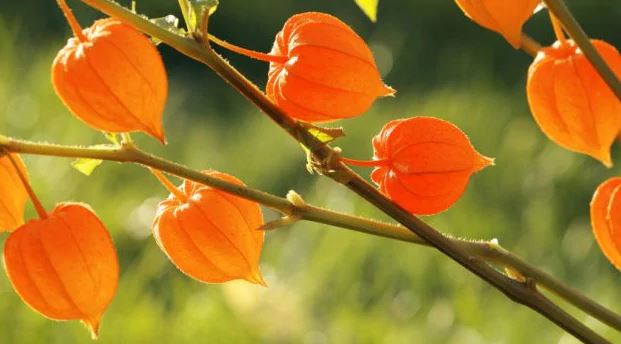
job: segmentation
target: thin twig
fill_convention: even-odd
[[[533,57],[536,57],[538,53],[541,49],[542,48],[541,44],[528,35],[522,33],[522,37],[520,49],[521,49],[528,54]]]
[[[181,178],[192,180],[259,203],[291,216],[304,220],[352,230],[364,233],[411,243],[428,247],[428,243],[404,227],[333,211],[308,204],[292,204],[289,200],[248,187],[217,180],[199,172],[142,151],[137,147],[125,148],[68,146],[45,143],[37,143],[0,136],[0,149],[16,153],[75,158],[98,159],[117,162],[141,164],[151,169],[156,168]],[[621,331],[621,317],[586,296],[579,291],[567,286],[549,274],[530,264],[493,241],[477,241],[448,238],[475,257],[491,264],[514,269],[524,276],[532,279],[541,287],[559,296],[594,317],[616,329]]]

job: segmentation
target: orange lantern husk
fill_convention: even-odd
[[[621,213],[621,199],[619,192],[621,188],[621,178],[615,177],[607,180],[598,186],[594,194],[590,204],[590,216],[592,228],[596,241],[601,250],[606,257],[616,268],[621,270],[621,227],[619,229]]]
[[[357,116],[368,110],[374,101],[379,97],[393,95],[395,91],[383,83],[371,52],[365,42],[347,25],[338,19],[328,14],[313,12],[308,12],[295,15],[286,22],[283,28],[277,35],[270,55],[284,57],[279,61],[271,61],[266,89],[267,96],[279,106],[285,113],[296,119],[309,122],[325,122]]]
[[[488,29],[496,32],[500,34],[517,50],[521,45],[522,28],[524,24],[534,13],[541,0],[513,0],[509,1],[497,0],[454,0],[465,15],[478,24]]]
[[[161,58],[153,43],[145,36],[131,27],[116,19],[107,18],[98,21],[68,41],[66,46],[59,51],[52,65],[52,83],[57,94],[74,115],[93,128],[108,132],[144,132],[164,143],[165,137],[162,126],[162,117],[167,97],[168,87],[167,75]]]
[[[24,211],[26,203],[28,199],[28,195],[23,185],[15,165],[20,171],[21,175],[27,178],[27,170],[21,158],[17,154],[9,153],[11,157],[7,155],[0,156],[0,232],[5,231],[11,231],[21,226],[24,222]]]
[[[373,138],[375,168],[371,175],[372,180],[378,185],[381,192],[408,211],[418,215],[430,215],[444,211],[457,201],[464,191],[471,175],[492,164],[494,160],[478,153],[472,146],[466,135],[458,128],[449,122],[431,117],[413,117],[413,118],[394,120],[387,123],[378,135]]]
[[[553,141],[566,149],[588,155],[600,161],[608,167],[612,166],[610,148],[621,129],[621,102],[615,95],[572,40],[568,40],[563,43],[558,41],[552,46],[542,49],[530,67],[528,74],[527,91],[529,105],[534,118],[543,132]],[[621,57],[615,47],[599,40],[591,40],[594,46],[618,77],[621,77]]]
[[[117,288],[119,269],[116,253],[110,235],[103,224],[87,205],[78,203],[61,203],[45,218],[30,221],[11,233],[6,241],[4,249],[4,265],[11,283],[24,302],[44,316],[54,320],[81,320],[88,326],[93,337],[97,337],[101,317],[113,298]]]
[[[243,279],[256,284],[265,285],[259,269],[259,261],[265,233],[259,229],[263,223],[262,213],[258,204],[191,181],[185,180],[179,189],[173,191],[169,198],[160,203],[153,223],[153,234],[157,243],[177,268],[187,275],[202,282],[211,283],[220,283],[236,279]],[[232,176],[217,171],[204,171],[205,174],[236,184],[243,185],[241,181]]]

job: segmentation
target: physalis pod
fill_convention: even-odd
[[[589,155],[610,167],[612,163],[609,149],[621,130],[621,102],[604,81],[578,47],[571,39],[562,43],[558,41],[553,45],[541,50],[531,65],[528,73],[527,94],[531,112],[542,131],[554,142],[569,150]],[[594,46],[618,77],[621,77],[621,57],[618,51],[608,43],[598,40],[591,40]]]
[[[21,175],[27,178],[27,171],[25,166],[19,155],[10,153],[15,165],[12,162],[8,155],[2,156],[0,150],[0,232],[5,231],[11,231],[20,226],[24,223],[24,211],[28,196],[15,166],[16,164],[20,170]]]
[[[441,212],[449,208],[463,193],[471,175],[492,164],[494,159],[483,156],[474,149],[466,135],[457,127],[449,122],[431,117],[415,117],[404,119],[392,120],[385,125],[379,134],[374,137],[372,142],[374,150],[373,162],[376,167],[371,174],[372,180],[378,185],[381,192],[411,213],[421,215],[429,215]]]
[[[593,196],[590,206],[590,213],[592,229],[596,240],[601,250],[607,258],[617,269],[621,269],[621,193],[618,192],[621,190],[621,178],[615,177],[607,180],[598,186]]]
[[[277,35],[270,54],[283,59],[271,61],[266,89],[267,96],[290,116],[296,119],[309,122],[325,122],[357,116],[368,110],[374,101],[379,97],[393,95],[395,91],[383,83],[371,52],[366,43],[346,24],[329,14],[314,12],[307,12],[295,15],[288,19],[283,28]]]
[[[263,223],[262,213],[258,204],[192,181],[186,180],[168,198],[160,203],[153,224],[153,234],[157,243],[175,265],[184,273],[202,282],[219,283],[242,278],[252,283],[266,285],[259,271],[259,261],[265,233],[259,229]],[[232,183],[243,185],[241,181],[232,176],[217,171],[203,171],[208,175]]]
[[[4,246],[4,265],[11,283],[24,302],[46,317],[56,320],[81,320],[88,326],[93,337],[97,337],[101,317],[115,294],[117,287],[119,268],[115,249],[109,233],[88,205],[76,203],[60,203],[46,217],[28,222],[10,234]]]
[[[465,15],[480,25],[490,30],[497,32],[503,36],[514,48],[518,49],[521,44],[522,26],[532,15],[541,2],[541,0],[454,0]]]
[[[57,94],[74,115],[93,128],[108,132],[144,132],[164,143],[165,137],[162,126],[162,117],[167,97],[168,81],[161,57],[154,45],[148,38],[128,25],[116,19],[106,18],[95,22],[92,26],[81,31],[74,32],[75,36],[69,39],[65,47],[61,49],[54,60],[52,67],[52,83]],[[70,20],[75,18],[68,16]]]

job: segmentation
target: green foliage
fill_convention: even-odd
[[[80,172],[87,176],[90,176],[97,167],[103,163],[103,161],[102,160],[94,159],[75,159],[71,164],[71,166]]]
[[[209,15],[213,14],[216,10],[218,6],[218,0],[179,0],[179,5],[182,11],[183,16],[185,21],[188,32],[195,32],[200,25],[200,21],[206,11]]]
[[[103,162],[103,160],[95,159],[91,159],[81,158],[74,160],[71,164],[71,166],[80,172],[87,176],[89,176],[93,173],[96,168],[100,166]],[[114,143],[113,145],[107,144],[94,145],[90,148],[109,148],[112,146],[118,146],[119,144],[116,134],[105,133],[105,138]]]
[[[380,0],[354,0],[355,2],[369,18],[372,22],[376,22],[377,18],[377,9],[379,1]]]

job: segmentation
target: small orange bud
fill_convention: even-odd
[[[621,270],[621,195],[619,191],[621,188],[621,178],[615,177],[607,180],[599,185],[594,194],[590,206],[590,213],[592,229],[596,240],[601,250],[607,258],[616,268]]]
[[[449,122],[431,117],[413,117],[413,118],[394,120],[387,123],[378,135],[373,138],[374,155],[373,159],[377,166],[371,175],[372,180],[379,185],[380,191],[404,208],[414,214],[429,215],[444,211],[457,201],[465,189],[471,175],[492,164],[493,160],[478,153],[472,146],[466,135],[457,127]]]
[[[606,166],[611,166],[610,147],[621,130],[621,103],[572,40],[567,40],[565,44],[558,42],[549,47],[542,49],[530,67],[528,74],[527,89],[528,100],[532,114],[541,129],[552,141],[569,150],[589,155],[599,160]],[[592,40],[594,46],[611,67],[617,76],[621,77],[621,57],[614,47],[602,41]]]
[[[52,65],[52,82],[57,94],[74,115],[95,129],[110,132],[127,132],[140,131],[145,132],[163,142],[165,141],[162,125],[162,117],[167,95],[167,77],[161,57],[151,41],[132,27],[112,18],[108,18],[98,21],[69,40],[66,46],[60,50]]]
[[[541,0],[455,0],[457,4],[464,13],[468,17],[480,25],[490,30],[500,33],[514,48],[518,49],[521,44],[522,25],[531,17]]]
[[[7,155],[0,157],[0,232],[5,231],[11,231],[20,226],[24,223],[24,210],[28,195],[14,165]],[[22,175],[27,179],[27,171],[25,166],[18,154],[11,154],[11,157],[19,168]]]
[[[328,14],[313,12],[308,12],[295,15],[286,22],[283,28],[277,35],[270,55],[283,57],[282,61],[271,61],[266,90],[268,97],[293,118],[310,122],[323,122],[358,116],[369,109],[377,97],[393,95],[395,91],[383,83],[371,52],[365,42],[347,25],[338,19]]]
[[[9,278],[15,290],[26,303],[44,316],[56,320],[81,320],[90,328],[93,338],[97,336],[101,317],[116,292],[119,269],[115,249],[109,233],[99,219],[87,205],[75,203],[60,203],[46,218],[30,221],[10,234],[5,244],[4,253],[4,264]]]
[[[244,279],[250,282],[265,285],[259,270],[259,261],[265,233],[259,229],[263,222],[261,209],[258,204],[191,181],[186,180],[179,189],[173,190],[173,194],[160,203],[153,225],[154,238],[160,247],[182,272],[202,282],[219,283],[237,279]],[[236,178],[216,171],[204,171],[205,174],[238,184],[244,184]]]

